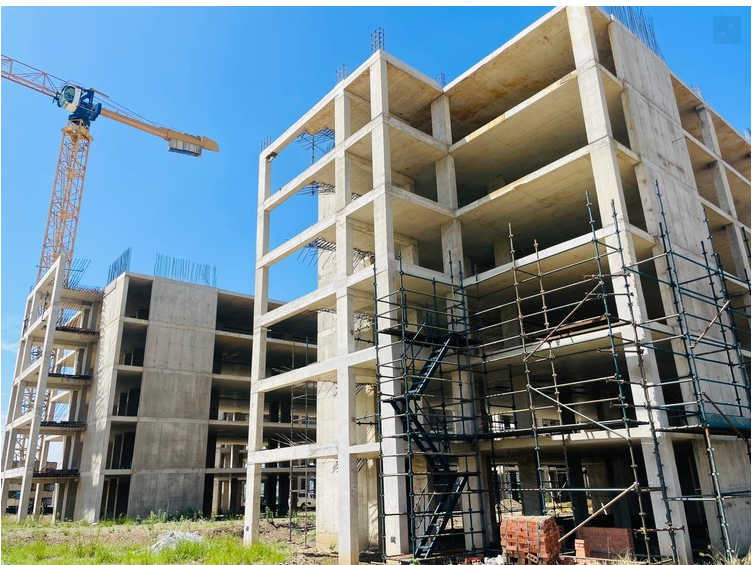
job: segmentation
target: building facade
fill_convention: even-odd
[[[252,332],[253,297],[210,287],[132,273],[123,273],[102,290],[69,288],[64,285],[59,264],[51,268],[29,296],[6,429],[3,480],[5,510],[19,515],[50,513],[57,519],[83,519],[91,522],[125,515],[145,517],[153,513],[203,512],[207,515],[231,515],[243,512]],[[304,316],[269,336],[269,371],[316,358],[315,320]],[[265,440],[273,446],[291,436],[304,423],[315,438],[315,405],[306,412],[291,396],[271,397],[265,407]],[[291,468],[265,469],[266,499],[271,510],[285,514],[290,496]],[[293,501],[304,475],[294,468]]]
[[[499,547],[499,523],[510,515],[551,515],[572,540],[585,522],[625,533],[638,555],[687,562],[709,546],[726,553],[749,549],[749,323],[750,145],[629,30],[598,8],[556,8],[445,87],[379,49],[260,154],[248,476],[245,534],[248,541],[258,539],[259,499],[265,464],[316,459],[319,545],[338,544],[340,564],[357,563],[359,550],[378,547],[386,557],[424,558],[450,551],[480,552]],[[316,443],[300,442],[279,449],[265,450],[263,412],[266,396],[302,386],[316,386],[318,412],[333,415],[318,424]],[[269,377],[267,333],[293,316],[318,311],[318,362]],[[305,294],[277,309],[268,306],[269,276],[287,257],[306,247],[319,253],[318,278]],[[282,186],[271,185],[274,162],[299,136],[334,131],[334,148]],[[298,192],[319,186],[317,219],[275,249],[269,247],[277,210]]]

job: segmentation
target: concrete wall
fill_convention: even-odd
[[[734,438],[713,438],[712,443],[722,492],[750,492],[750,469],[745,446],[742,441]],[[747,496],[739,498],[729,498],[724,501],[723,509],[726,519],[730,544],[743,556],[750,548],[750,498]],[[693,446],[699,481],[703,492],[712,493],[713,489],[711,481],[710,469],[705,442],[701,440],[695,440]],[[718,551],[722,551],[723,547],[718,508],[716,502],[705,502],[704,506],[711,542]]]
[[[92,522],[99,519],[100,508],[110,431],[110,420],[117,372],[114,367],[117,363],[123,324],[122,317],[127,289],[127,279],[123,277],[116,279],[106,291],[103,302],[100,331],[100,336],[95,368],[90,395],[89,406],[80,470],[80,482],[77,492],[74,519],[78,520],[82,519]]]
[[[701,295],[711,295],[707,270],[679,257],[683,256],[704,264],[702,242],[710,249],[701,200],[698,192],[669,70],[664,63],[617,23],[609,26],[617,74],[624,84],[622,96],[632,149],[640,155],[641,162],[636,169],[648,232],[660,235],[662,221],[655,185],[659,184],[666,221],[662,226],[664,233],[668,227],[671,247],[675,253],[679,280],[684,281],[683,288]],[[682,343],[674,341],[676,373],[682,375],[694,374],[704,379],[702,386],[714,400],[728,406],[741,405],[734,381],[740,382],[740,376],[729,366],[724,352],[712,353],[719,348],[702,343],[693,351],[697,357],[693,367],[683,355]],[[712,438],[723,491],[749,490],[749,469],[748,460],[740,443],[722,438]],[[749,547],[750,507],[748,498],[726,500],[725,505],[731,544],[746,552]],[[684,321],[692,334],[699,335],[706,332],[708,338],[725,341],[717,326],[707,327],[718,311],[715,306],[700,300],[693,300],[687,293],[682,306],[690,316]],[[706,447],[702,441],[692,440],[703,496],[711,496],[713,492]],[[719,551],[723,550],[718,509],[714,501],[704,504],[712,545]],[[677,481],[670,478],[683,470],[673,468],[673,458],[666,458],[663,462],[670,490],[678,488]],[[673,295],[665,285],[661,290],[664,309],[667,314],[677,312]],[[696,393],[689,382],[681,386],[685,403],[695,401]],[[666,259],[655,260],[660,278],[667,279]],[[679,334],[682,330],[676,317],[666,321]],[[659,238],[653,254],[659,255],[663,250]],[[699,417],[687,417],[688,424],[699,424]],[[749,418],[749,410],[740,408],[739,416]],[[704,407],[708,413],[718,412],[711,404]],[[675,441],[669,436],[664,441]]]
[[[147,515],[152,509],[170,512],[202,508],[206,454],[217,295],[216,289],[156,278],[153,282],[148,330],[146,340],[143,378],[134,453],[128,511],[130,515]]]

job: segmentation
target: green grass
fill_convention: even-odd
[[[280,546],[257,543],[250,546],[243,546],[242,541],[237,538],[229,536],[223,536],[202,542],[181,542],[174,548],[165,550],[154,556],[154,563],[199,563],[207,565],[242,565],[254,563],[271,564],[283,562],[290,555],[289,551]]]
[[[21,565],[39,563],[47,565],[70,565],[127,564],[139,565],[146,562],[141,559],[138,548],[123,546],[111,548],[97,542],[88,543],[78,542],[71,544],[50,544],[39,540],[28,544],[19,546],[3,543],[3,563],[10,565]]]
[[[84,540],[80,538],[69,544],[49,544],[40,539],[23,545],[3,543],[3,562],[9,565],[22,565],[40,563],[47,565],[94,565],[103,564],[136,565],[181,564],[224,565],[272,564],[284,562],[290,554],[290,550],[284,547],[260,543],[245,547],[239,537],[227,535],[199,542],[180,542],[175,548],[167,548],[156,554],[151,552],[148,548],[131,545],[109,545],[97,540]]]

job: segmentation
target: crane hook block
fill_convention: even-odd
[[[69,120],[74,121],[83,121],[87,126],[99,116],[102,108],[101,103],[94,103],[94,89],[86,89],[70,84],[64,86],[55,97],[55,102],[62,108],[70,112]]]

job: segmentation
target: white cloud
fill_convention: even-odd
[[[8,341],[2,340],[0,343],[0,350],[10,352],[17,352],[19,345],[19,341]]]

